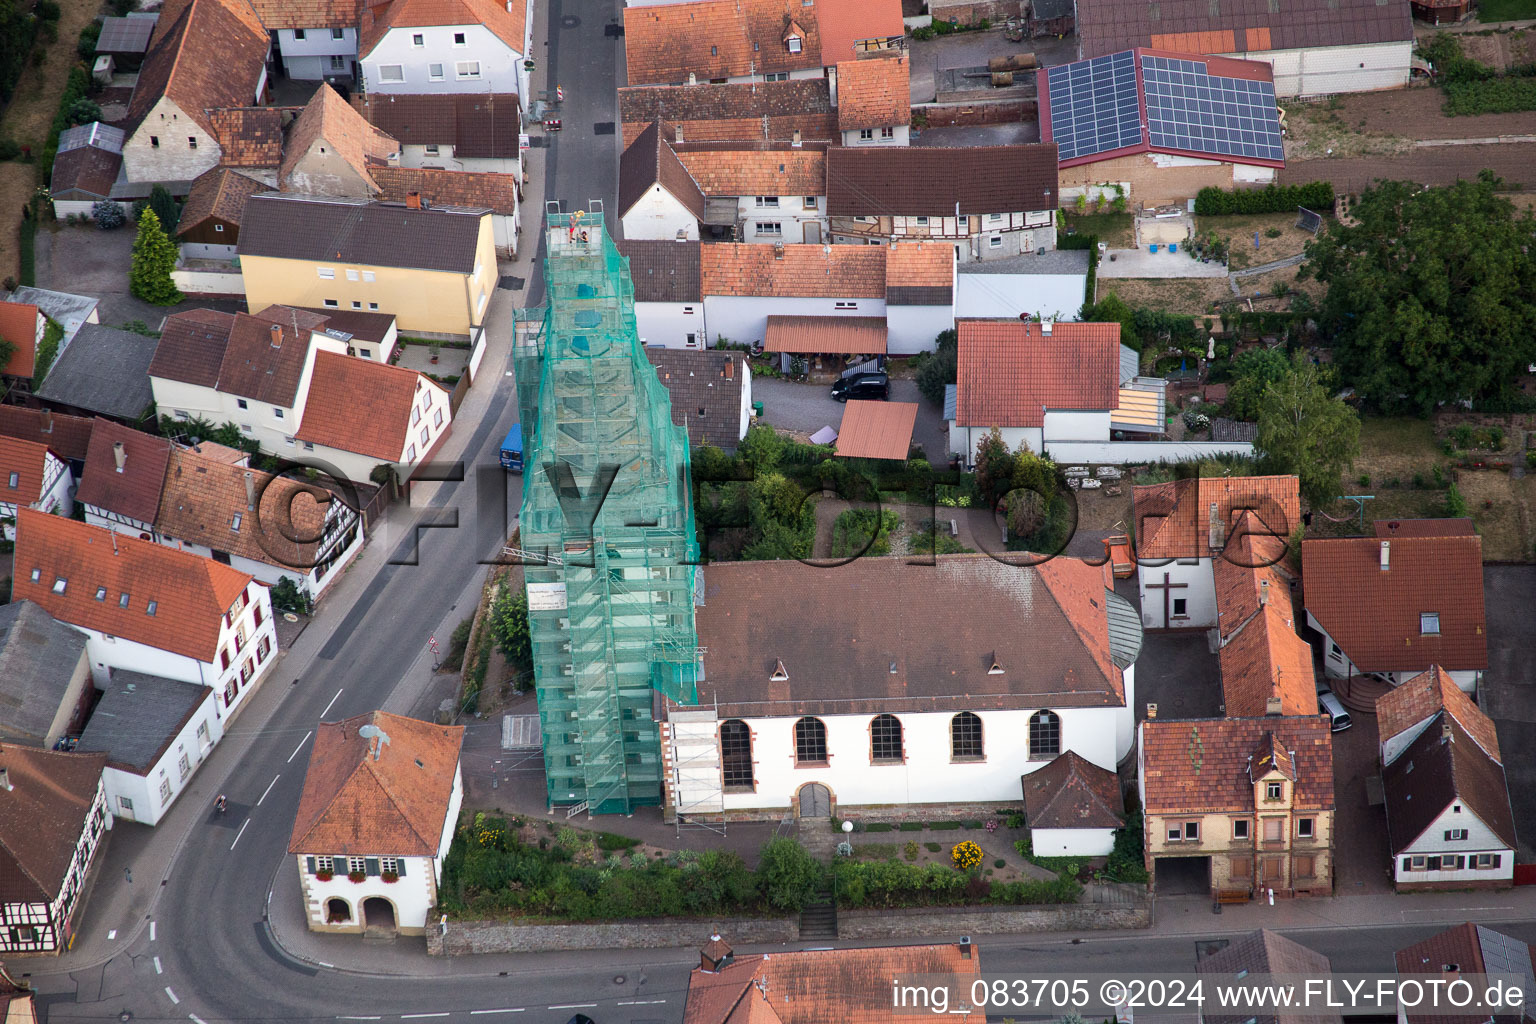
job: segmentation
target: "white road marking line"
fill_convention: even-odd
[[[317,962],[320,966],[328,968],[334,969],[334,964],[329,963],[325,962]],[[377,1017],[372,1019],[378,1019]]]
[[[479,1015],[501,1013],[515,1013],[524,1012],[526,1008],[501,1008],[499,1009],[488,1009],[471,1011],[471,1015]]]
[[[173,1003],[174,1004],[179,1004],[180,1000],[169,986],[166,986],[164,990]]]
[[[291,763],[312,735],[312,730],[306,733],[306,735],[290,756],[286,763]]]
[[[114,940],[117,933],[115,929],[108,931],[107,936],[108,940]]]
[[[157,975],[162,974],[163,970],[159,956],[154,956],[153,961]]]
[[[446,1017],[450,1015],[448,1012],[437,1012],[433,1013],[402,1014],[400,1019],[412,1019],[429,1018]]]
[[[330,710],[343,691],[343,689],[339,689],[335,695],[322,712],[320,717],[323,719],[324,717]]]
[[[279,773],[272,781],[256,803],[256,806],[260,806],[267,795],[269,795],[272,789],[281,777]]]
[[[575,1008],[592,1008],[597,1006],[597,1004],[562,1004],[558,1005],[551,1005],[547,1009],[555,1010]]]
[[[206,1022],[201,1018],[194,1014],[189,1013],[188,1018],[198,1024],[206,1024]]]
[[[338,1020],[380,1020],[381,1016],[338,1016]]]
[[[661,1000],[637,1001],[621,1001],[614,1004],[620,1006],[633,1005],[637,1006],[648,1005],[656,1005],[663,1004],[667,1001],[663,999]]]
[[[1493,906],[1491,907],[1475,907],[1459,908],[1456,913],[1463,914],[1474,912],[1501,911],[1516,909],[1512,906]],[[1399,913],[1404,916],[1411,914],[1433,913],[1438,911],[1427,909],[1421,909],[1417,910],[1404,910]]]
[[[150,931],[149,935],[151,942],[156,939],[156,921],[150,921]]]
[[[233,850],[249,824],[250,819],[248,818],[245,820],[231,845],[230,849]]]

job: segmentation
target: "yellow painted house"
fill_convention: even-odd
[[[459,339],[470,337],[482,323],[498,276],[490,209],[426,206],[414,197],[405,203],[270,193],[250,197],[243,215],[238,249],[246,296],[251,310],[277,305],[393,314],[401,334]]]

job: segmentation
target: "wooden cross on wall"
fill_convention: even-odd
[[[1163,623],[1165,627],[1171,624],[1171,590],[1187,588],[1190,584],[1184,583],[1175,584],[1171,582],[1171,574],[1166,571],[1163,575],[1163,583],[1147,584],[1147,590],[1161,590],[1163,594]]]

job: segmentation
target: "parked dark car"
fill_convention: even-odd
[[[871,399],[886,400],[889,396],[889,378],[886,372],[862,372],[840,378],[832,386],[831,395],[836,401],[845,402],[851,399]]]

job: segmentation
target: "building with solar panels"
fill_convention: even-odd
[[[1266,63],[1137,48],[1038,71],[1042,141],[1058,145],[1059,187],[1063,204],[1085,194],[1094,199],[1120,186],[1129,202],[1147,207],[1190,199],[1203,187],[1229,188],[1272,183],[1285,160],[1273,75]]]

